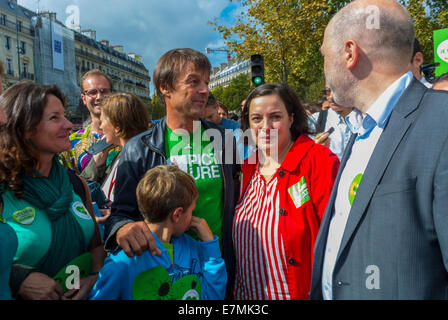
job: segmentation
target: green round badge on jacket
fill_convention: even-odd
[[[25,208],[17,211],[12,214],[12,218],[18,223],[24,225],[31,225],[34,221],[36,213],[35,214],[35,209],[31,207],[27,207]]]
[[[359,174],[357,175],[356,175],[350,186],[349,191],[349,199],[350,205],[352,205],[354,201],[355,197],[359,187],[363,174]]]
[[[77,201],[72,204],[72,209],[75,214],[79,217],[83,219],[88,220],[92,219],[90,215],[82,202]]]

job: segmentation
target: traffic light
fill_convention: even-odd
[[[263,84],[264,84],[264,62],[263,55],[257,54],[253,55],[251,55],[251,64],[252,82],[255,87],[257,87]]]

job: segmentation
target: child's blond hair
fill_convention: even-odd
[[[186,209],[198,198],[198,191],[193,178],[176,166],[170,165],[161,165],[148,170],[139,183],[136,191],[138,206],[139,210],[145,221],[152,223],[162,222],[166,219],[172,211],[179,207]]]

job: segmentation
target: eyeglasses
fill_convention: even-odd
[[[87,95],[92,98],[96,97],[98,94],[99,93],[106,95],[111,93],[112,91],[112,89],[108,88],[102,88],[100,89],[95,89],[87,90],[83,92],[86,96]]]

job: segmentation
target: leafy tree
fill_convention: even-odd
[[[332,15],[339,9],[349,2],[348,0],[335,0],[331,1],[323,0],[242,0],[242,5],[245,10],[238,18],[236,24],[230,27],[219,25],[216,19],[210,22],[216,31],[220,32],[230,50],[234,52],[238,59],[248,59],[253,54],[263,54],[265,63],[265,74],[266,82],[286,82],[300,95],[306,98],[307,90],[312,83],[323,82],[323,59],[320,54],[319,49],[325,28]]]
[[[224,87],[220,86],[213,89],[212,92],[216,99],[223,103],[230,111],[235,111],[240,112],[241,108],[240,107],[241,103],[248,95],[253,88],[251,88],[251,80],[249,75],[245,74],[240,74],[230,82],[228,86]]]
[[[401,0],[400,2],[407,8],[413,18],[416,32],[416,37],[422,45],[424,56],[424,63],[431,63],[434,59],[433,30],[448,28],[448,1],[444,0]]]
[[[150,107],[149,111],[151,120],[155,120],[163,118],[166,114],[166,110],[165,106],[163,102],[159,101],[157,94],[153,94],[152,98],[151,99]]]
[[[241,0],[243,11],[237,18],[236,24],[230,26],[220,25],[216,18],[208,23],[221,34],[227,46],[234,54],[236,60],[249,59],[251,54],[263,54],[265,63],[265,74],[266,82],[286,82],[297,92],[302,99],[317,101],[320,97],[325,82],[323,72],[323,59],[319,50],[322,41],[325,28],[333,15],[351,0]],[[433,46],[432,33],[434,29],[448,28],[448,0],[398,0],[407,7],[415,22],[416,36],[420,41],[424,50],[425,63],[433,62]],[[234,2],[238,0],[228,0]]]

